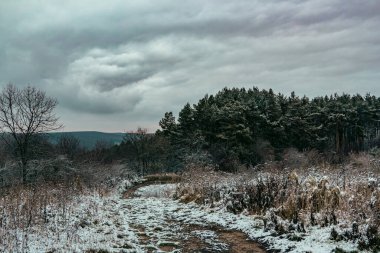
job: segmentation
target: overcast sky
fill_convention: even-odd
[[[141,126],[153,131],[158,127],[158,122],[167,110],[177,114],[186,102],[195,103],[207,93],[212,95],[224,87],[246,87],[273,88],[275,92],[289,93],[293,90],[299,95],[315,96],[333,93],[371,93],[380,97],[380,0],[291,0],[287,1],[271,0],[212,1],[198,0],[156,0],[152,1],[136,0],[88,0],[42,1],[0,0],[0,85],[3,86],[10,82],[21,87],[29,84],[44,90],[59,101],[57,112],[65,126],[64,131],[81,130],[93,130],[116,132],[135,129]]]

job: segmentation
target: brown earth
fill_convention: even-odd
[[[170,224],[176,223],[181,226],[181,231],[176,238],[172,238],[176,243],[176,245],[159,245],[158,248],[162,251],[169,252],[175,249],[180,248],[182,252],[189,253],[209,253],[213,252],[230,253],[262,253],[267,252],[263,245],[248,238],[247,235],[240,231],[234,230],[228,230],[220,226],[210,225],[203,226],[188,224],[181,224],[177,221],[171,220],[167,222]],[[134,193],[138,188],[154,184],[169,183],[158,180],[147,180],[130,188],[124,193],[124,198],[133,198]],[[147,245],[151,242],[151,238],[145,233],[144,227],[140,226],[130,226],[136,230],[137,230],[137,234],[142,245]],[[206,240],[192,233],[194,231],[202,232],[203,231],[214,231],[216,238],[210,240]],[[214,242],[212,240],[216,241],[227,246],[216,250],[212,246]],[[147,249],[147,252],[153,252],[153,249]]]
[[[240,231],[234,230],[227,230],[219,226],[205,226],[191,225],[186,228],[187,232],[196,231],[213,231],[217,234],[219,241],[228,245],[228,248],[224,250],[220,250],[217,252],[234,253],[262,253],[266,252],[264,247],[258,243],[249,239],[246,234]],[[191,253],[200,252],[204,253],[209,252],[215,252],[200,238],[195,236],[191,236],[183,242],[182,248],[183,252],[187,252]]]

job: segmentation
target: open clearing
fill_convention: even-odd
[[[171,195],[169,190],[175,186],[167,185],[152,185],[143,187],[137,190],[135,194],[128,194],[126,201],[122,206],[123,210],[128,210],[130,220],[134,221],[134,225],[130,225],[135,233],[138,237],[140,246],[147,252],[233,252],[239,252],[256,253],[266,252],[261,245],[251,240],[242,232],[235,230],[226,230],[222,226],[211,223],[205,220],[206,213],[198,213],[196,218],[189,220],[187,216],[191,217],[191,213],[196,210],[196,206],[181,204],[168,198]]]
[[[126,193],[124,186],[119,190],[103,195],[98,192],[88,192],[78,196],[67,207],[64,215],[56,213],[55,208],[47,212],[47,222],[42,225],[35,225],[23,230],[19,229],[8,231],[2,234],[1,252],[71,252],[102,253],[153,252],[256,252],[331,252],[338,247],[348,251],[356,249],[356,245],[352,243],[343,241],[338,242],[330,240],[330,228],[312,227],[304,233],[300,234],[301,240],[293,240],[285,235],[275,235],[273,231],[264,229],[264,221],[258,216],[242,214],[233,214],[223,210],[218,210],[192,203],[183,203],[173,198],[177,184],[158,184],[144,183],[139,186],[129,187]]]

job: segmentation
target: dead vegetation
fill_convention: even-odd
[[[71,211],[70,201],[83,191],[82,184],[78,181],[74,181],[69,184],[54,184],[48,183],[41,185],[20,185],[8,188],[6,193],[3,193],[0,199],[0,245],[4,246],[3,250],[24,249],[28,248],[28,232],[38,227],[41,228],[46,224],[54,220],[61,223],[66,224],[70,218]]]
[[[144,181],[148,182],[165,183],[177,183],[181,181],[181,177],[177,174],[173,173],[165,173],[161,174],[154,174],[148,175],[144,177]]]
[[[123,173],[118,167],[114,168],[108,168],[109,178],[105,176],[105,167],[101,168],[93,167],[91,176],[85,174],[89,167],[83,167],[76,177],[57,181],[43,181],[39,180],[32,184],[20,184],[10,185],[0,188],[0,251],[5,252],[27,252],[31,245],[34,239],[30,238],[31,235],[44,235],[45,233],[53,231],[56,241],[65,240],[68,242],[77,240],[75,231],[89,225],[85,218],[77,216],[75,209],[81,199],[94,196],[103,197],[108,196],[114,192],[115,188],[121,181]],[[89,216],[98,210],[96,206],[87,206]]]
[[[250,253],[258,253],[267,252],[262,245],[258,243],[247,238],[247,235],[240,231],[232,230],[227,230],[219,226],[209,226],[189,225],[184,228],[184,233],[190,234],[190,236],[187,236],[182,245],[182,252],[212,252],[213,249],[207,244],[211,241],[196,235],[200,232],[214,231],[218,240],[227,246],[223,249],[219,249],[218,252],[241,253],[241,252]]]
[[[379,178],[380,172],[376,158],[367,154],[360,154],[352,155],[346,163],[338,166],[324,163],[308,167],[306,155],[292,154],[286,162],[289,167],[285,167],[284,164],[271,163],[237,174],[228,174],[217,172],[208,167],[204,168],[190,166],[182,176],[183,180],[177,188],[177,198],[184,202],[194,202],[216,208],[224,208],[233,213],[247,213],[263,219],[265,229],[274,231],[279,235],[305,232],[311,226],[332,227],[332,240],[352,240],[358,243],[360,249],[368,249],[379,250],[380,244],[379,228],[380,224],[380,185]],[[296,168],[297,160],[302,164],[301,168]]]

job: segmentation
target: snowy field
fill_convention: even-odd
[[[204,250],[211,252],[230,252],[228,243],[221,239],[215,227],[221,227],[225,229],[242,231],[249,237],[264,244],[269,249],[278,249],[284,252],[331,252],[338,247],[348,251],[357,250],[354,243],[330,241],[331,228],[312,227],[299,236],[305,238],[301,241],[295,241],[283,236],[272,236],[272,230],[264,231],[263,221],[260,217],[241,214],[237,215],[221,210],[212,209],[192,203],[184,204],[172,198],[176,188],[175,184],[167,184],[163,185],[152,185],[139,188],[131,198],[125,199],[119,191],[102,197],[98,194],[89,194],[79,197],[72,203],[65,221],[51,214],[51,219],[43,226],[33,226],[25,230],[2,231],[2,236],[6,236],[14,241],[0,247],[1,252],[188,252],[190,248],[196,246],[187,243],[191,241],[201,243]]]

